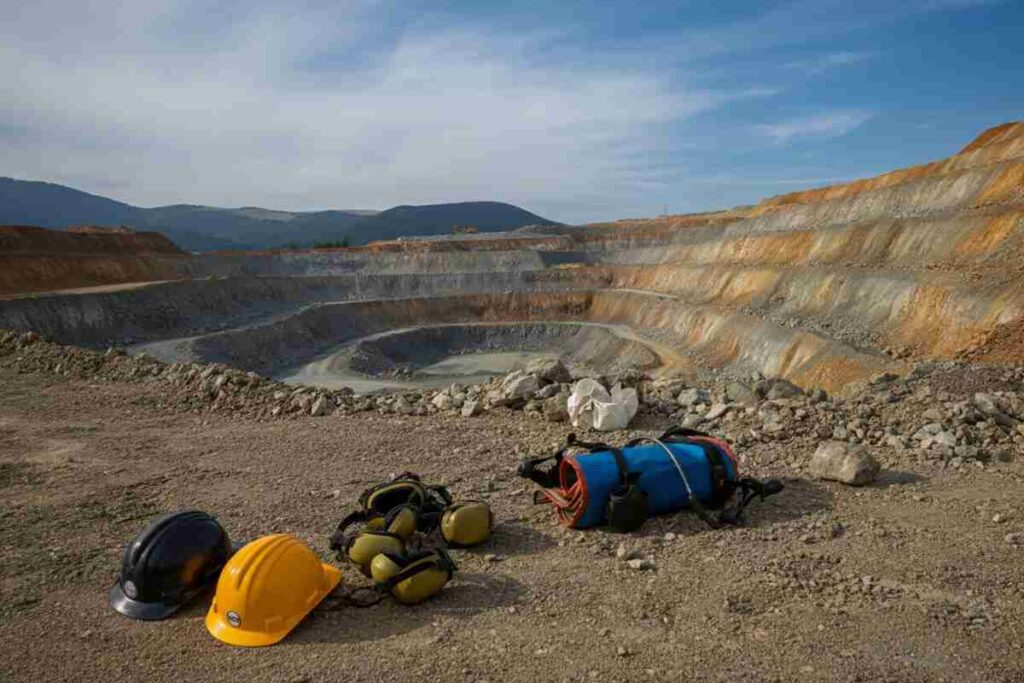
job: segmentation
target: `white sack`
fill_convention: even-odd
[[[598,382],[589,378],[578,381],[573,387],[567,404],[567,408],[571,422],[574,427],[587,426],[592,426],[593,399],[606,402],[610,400],[610,396],[606,389]]]
[[[636,390],[631,388],[623,389],[619,383],[612,390],[610,394],[600,383],[592,379],[583,379],[576,383],[568,400],[568,413],[574,427],[589,427],[601,431],[612,431],[625,428],[636,414],[638,407],[638,398]]]

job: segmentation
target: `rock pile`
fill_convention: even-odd
[[[983,367],[962,362],[920,363],[906,378],[885,374],[836,398],[820,390],[806,391],[786,380],[760,378],[748,384],[734,381],[712,386],[690,386],[682,379],[649,379],[637,373],[606,379],[637,387],[641,402],[640,413],[665,418],[675,423],[715,433],[738,446],[780,445],[764,451],[798,469],[811,469],[811,461],[791,454],[814,452],[822,442],[836,442],[829,449],[863,446],[882,465],[909,461],[949,468],[980,466],[992,461],[1008,461],[1024,452],[1024,367]],[[116,349],[101,352],[47,342],[34,333],[0,332],[0,364],[22,372],[48,372],[63,376],[103,380],[163,383],[160,405],[198,412],[221,411],[262,418],[342,415],[363,411],[409,415],[451,414],[470,418],[495,409],[521,410],[544,420],[564,421],[572,377],[561,361],[544,360],[487,383],[469,386],[453,385],[439,391],[421,389],[360,396],[345,388],[337,390],[289,385],[219,364],[165,363],[144,355],[129,355]],[[867,461],[834,478],[862,480],[873,466]]]
[[[1000,390],[978,393],[970,380],[974,368],[962,362],[920,363],[907,377],[882,375],[840,397],[831,397],[821,390],[807,392],[784,380],[761,380],[749,386],[734,382],[715,388],[684,388],[679,380],[646,381],[640,386],[644,410],[673,417],[685,426],[711,431],[740,446],[775,443],[814,444],[828,441],[851,446],[865,445],[875,452],[954,468],[996,460],[1008,460],[1024,450],[1024,367],[986,368],[994,375],[991,384]]]
[[[22,372],[50,372],[61,376],[112,381],[156,382],[168,385],[169,390],[162,393],[162,405],[198,412],[215,411],[265,418],[306,415],[316,417],[366,411],[407,415],[424,415],[449,412],[471,417],[499,407],[535,412],[556,420],[564,418],[570,378],[568,371],[560,361],[543,361],[503,378],[496,378],[486,384],[467,386],[453,385],[440,391],[416,389],[377,395],[357,396],[347,387],[337,390],[289,385],[221,364],[165,363],[144,354],[130,355],[115,347],[102,352],[48,342],[36,334],[0,330],[0,364]]]

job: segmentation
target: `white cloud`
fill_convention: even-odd
[[[818,139],[839,137],[847,134],[860,126],[873,117],[873,113],[865,111],[832,111],[809,116],[789,119],[779,122],[754,126],[757,132],[780,144],[785,144],[799,139],[812,138]]]
[[[560,220],[594,219],[649,210],[666,200],[706,207],[707,196],[689,189],[686,180],[706,172],[705,155],[723,156],[760,139],[775,143],[845,134],[871,117],[867,112],[840,111],[753,127],[742,119],[726,131],[694,116],[743,101],[793,91],[787,82],[762,82],[762,73],[729,81],[728,90],[693,86],[715,75],[706,59],[840,35],[851,26],[885,23],[919,12],[963,8],[977,0],[932,0],[924,8],[908,0],[871,4],[799,0],[775,6],[735,23],[612,46],[575,37],[570,29],[531,31],[470,24],[395,0],[302,0],[286,5],[275,0],[40,0],[0,3],[0,93],[0,175],[60,182],[141,205],[189,202],[281,208],[382,208],[396,204],[486,199],[507,200]],[[838,50],[822,60],[832,67],[852,62],[857,53]]]
[[[0,63],[19,65],[0,74],[0,90],[17,94],[0,114],[0,126],[18,131],[4,140],[0,173],[63,182],[146,205],[184,201],[219,204],[253,204],[285,208],[364,207],[490,198],[522,203],[536,211],[564,211],[567,196],[575,206],[596,204],[608,211],[651,180],[634,155],[666,147],[664,127],[736,97],[757,96],[761,93],[715,93],[672,84],[658,74],[617,67],[613,56],[586,63],[559,64],[543,59],[547,36],[540,34],[498,35],[472,26],[429,32],[410,27],[383,45],[365,41],[359,29],[388,18],[376,8],[317,6],[282,13],[260,6],[199,32],[190,25],[189,12],[200,6],[181,2],[168,11],[165,3],[93,4],[67,27],[47,36],[44,25],[55,9],[11,17],[0,33]]]

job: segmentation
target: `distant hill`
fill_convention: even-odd
[[[269,248],[287,245],[308,246],[318,243],[346,241],[353,245],[405,236],[429,236],[449,233],[456,226],[472,226],[481,232],[503,231],[529,225],[558,225],[513,205],[497,202],[471,202],[417,206],[400,206],[380,212],[361,210],[334,210],[303,212],[281,211],[257,207],[225,208],[183,204],[151,208],[141,208],[57,184],[0,177],[0,223],[60,228],[78,224],[125,225],[141,230],[162,232],[183,248],[192,251]]]
[[[361,219],[354,224],[352,237],[360,243],[383,239],[392,239],[403,236],[426,236],[448,234],[457,226],[471,226],[480,232],[496,232],[514,229],[529,225],[549,226],[558,224],[511,204],[499,202],[462,202],[442,204],[415,206],[398,206]]]

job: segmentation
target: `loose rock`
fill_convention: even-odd
[[[837,481],[856,486],[860,486],[873,482],[881,466],[865,447],[836,441],[830,441],[820,445],[812,457],[809,466],[809,473],[816,478]]]

